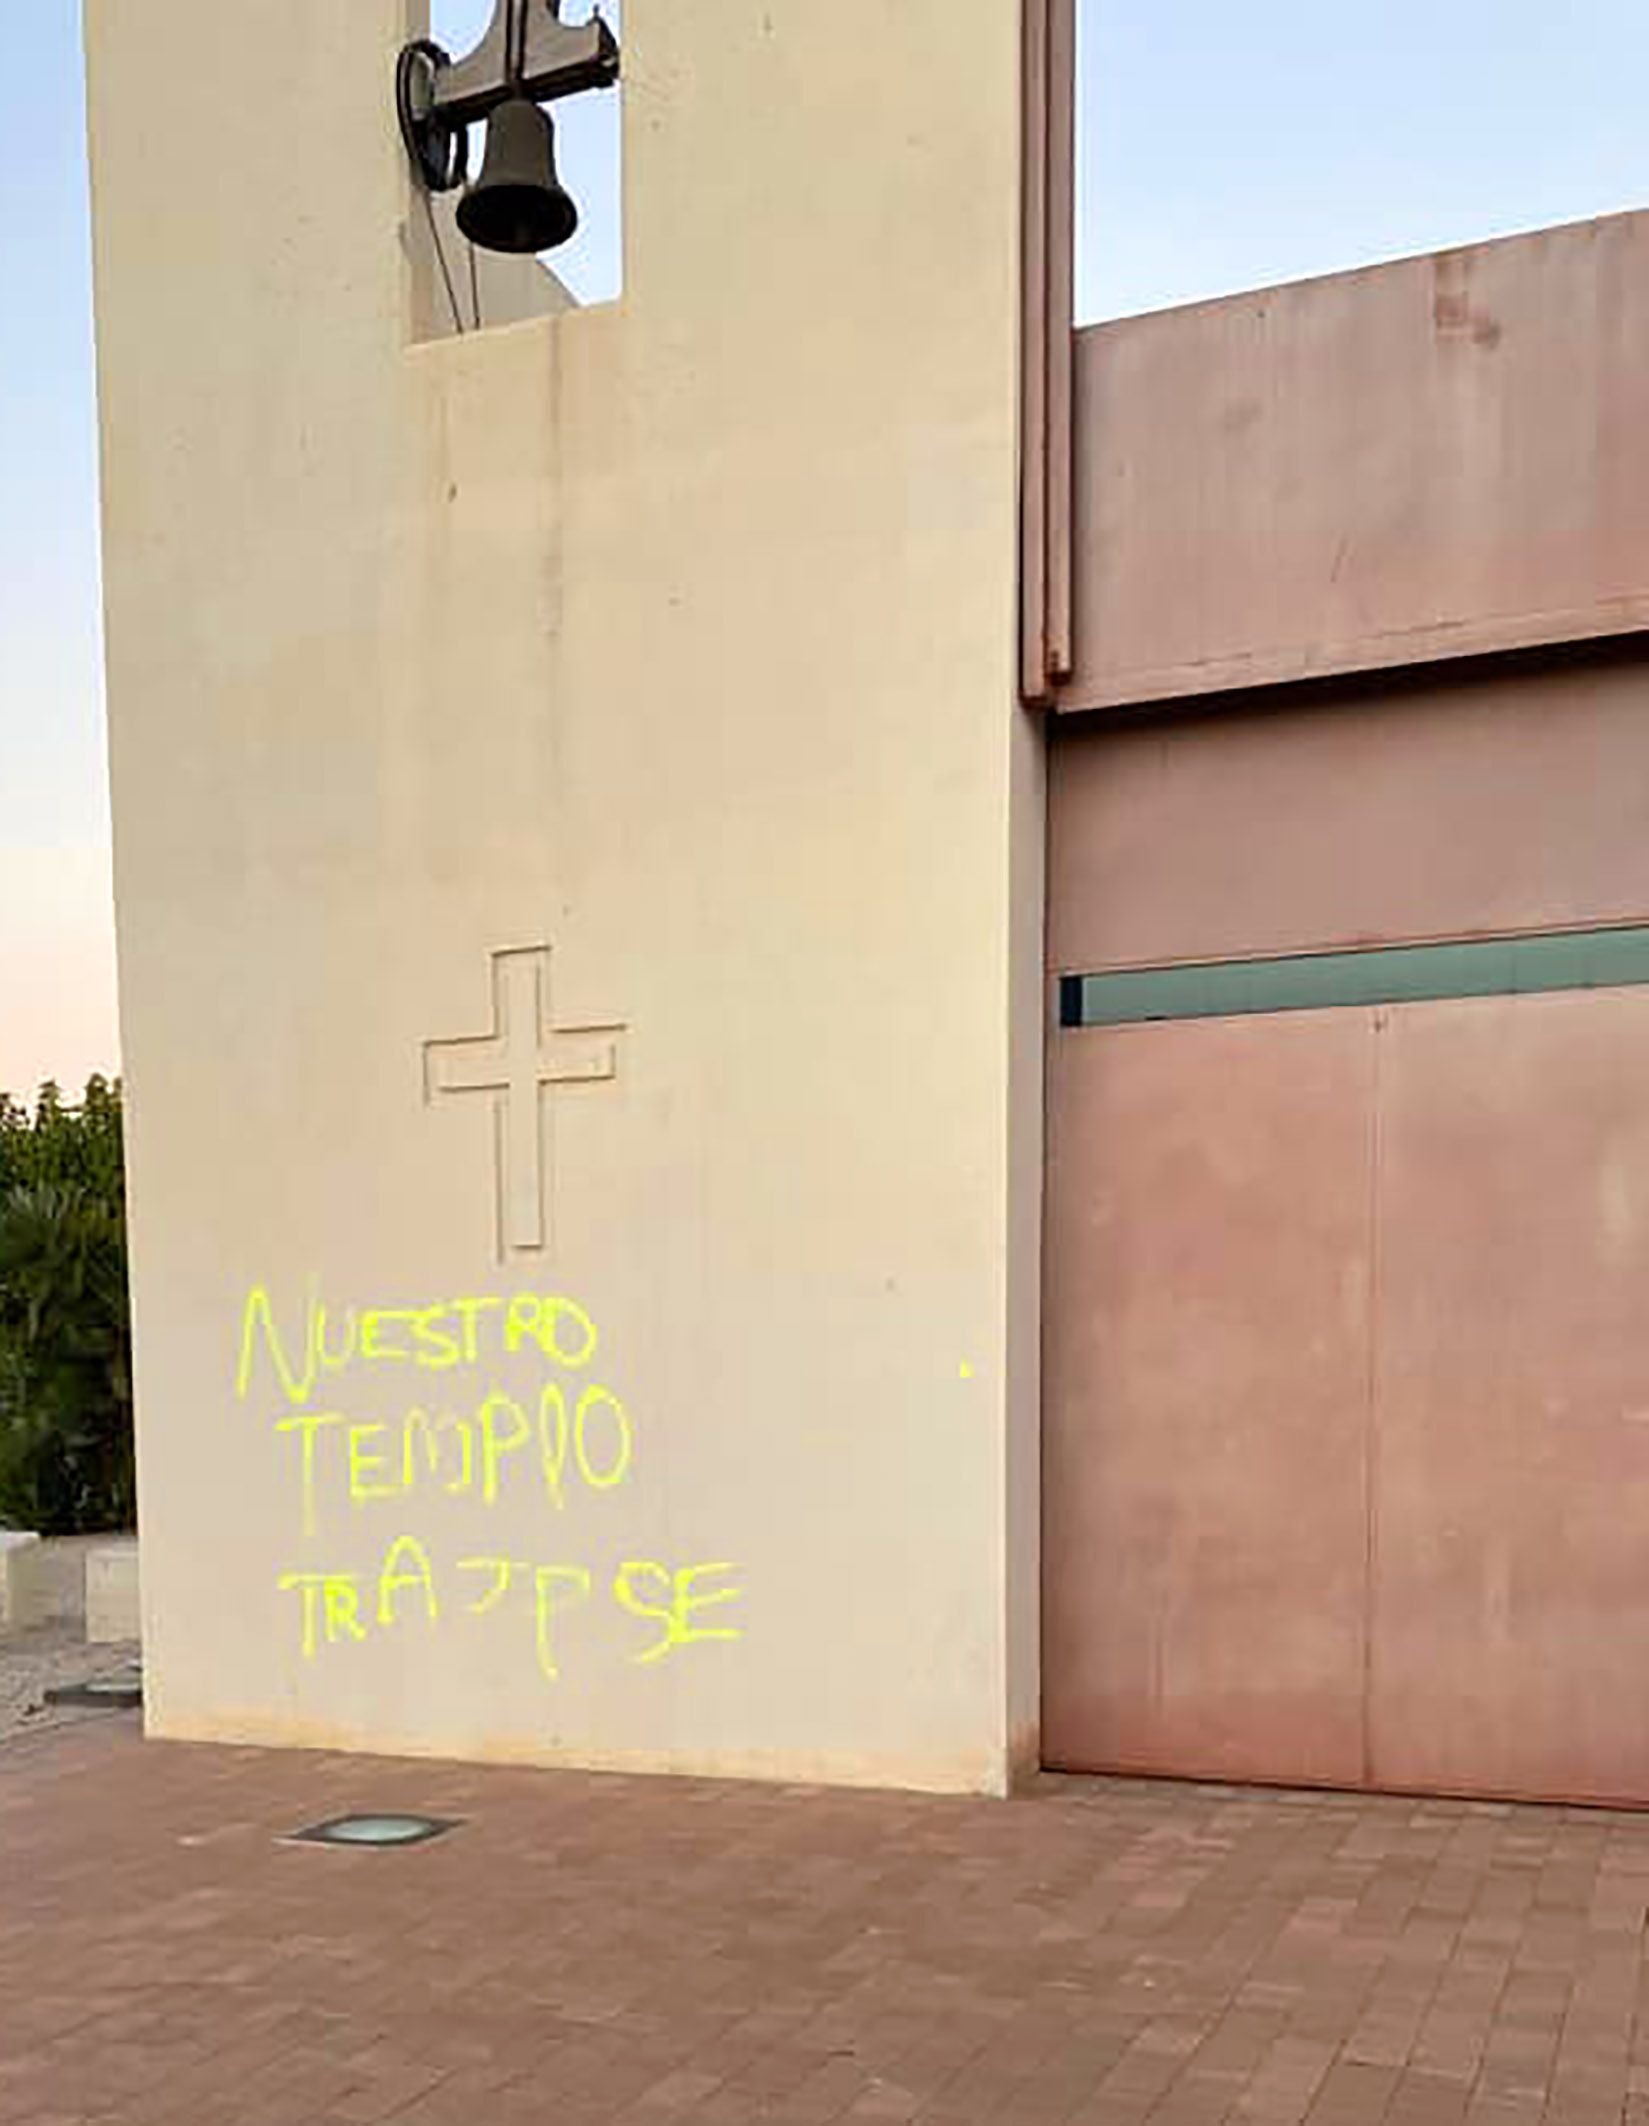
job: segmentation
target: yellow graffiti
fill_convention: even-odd
[[[561,1386],[551,1381],[540,1390],[535,1424],[524,1405],[501,1390],[487,1395],[473,1418],[414,1407],[400,1420],[398,1451],[395,1424],[383,1420],[354,1421],[334,1411],[300,1411],[276,1421],[274,1429],[299,1441],[303,1533],[316,1536],[321,1485],[337,1469],[350,1504],[357,1508],[406,1496],[426,1482],[455,1497],[477,1490],[484,1505],[496,1505],[510,1467],[537,1440],[537,1462],[548,1501],[559,1510],[565,1506],[569,1461],[590,1491],[612,1491],[626,1482],[634,1461],[634,1430],[622,1401],[607,1388],[594,1383],[583,1391],[571,1415]],[[323,1458],[320,1436],[341,1427],[341,1466]]]
[[[743,1589],[733,1585],[698,1594],[697,1585],[701,1580],[730,1573],[738,1568],[726,1563],[700,1564],[673,1571],[654,1561],[634,1561],[621,1566],[612,1588],[619,1603],[637,1617],[660,1623],[663,1635],[632,1659],[641,1665],[657,1662],[680,1646],[707,1640],[738,1640],[744,1635],[738,1626],[709,1627],[694,1622],[697,1613],[743,1599]],[[644,1601],[633,1584],[641,1579],[662,1587],[663,1601]]]
[[[316,1303],[311,1293],[306,1316],[305,1350],[301,1372],[294,1367],[283,1344],[267,1288],[256,1284],[250,1291],[243,1311],[240,1353],[236,1376],[236,1395],[241,1401],[247,1398],[253,1369],[256,1333],[261,1329],[264,1345],[275,1375],[289,1403],[305,1403],[313,1390],[319,1362]]]
[[[633,1434],[624,1405],[606,1387],[592,1386],[581,1395],[576,1410],[574,1426],[574,1449],[581,1476],[591,1489],[610,1490],[622,1484],[629,1471],[633,1457]],[[596,1472],[589,1450],[590,1417],[599,1409],[611,1413],[614,1429],[611,1454],[604,1474]]]
[[[277,1579],[278,1592],[300,1594],[300,1649],[305,1661],[314,1659],[320,1647],[364,1641],[373,1627],[393,1630],[407,1615],[401,1597],[412,1595],[432,1629],[442,1620],[434,1567],[424,1544],[404,1535],[390,1545],[375,1583],[351,1571],[287,1571]],[[704,1642],[740,1640],[745,1634],[738,1624],[703,1621],[709,1614],[745,1598],[740,1584],[723,1584],[738,1568],[726,1563],[695,1564],[673,1569],[654,1561],[630,1561],[619,1569],[609,1590],[618,1606],[656,1630],[651,1642],[630,1658],[639,1665],[654,1665],[684,1647]],[[560,1624],[571,1611],[591,1600],[595,1576],[584,1565],[561,1563],[535,1565],[507,1554],[461,1558],[456,1570],[486,1581],[462,1606],[465,1617],[484,1617],[499,1609],[519,1582],[531,1580],[535,1658],[546,1681],[560,1680]]]
[[[535,1634],[537,1658],[542,1672],[548,1680],[558,1680],[559,1672],[552,1646],[551,1627],[558,1608],[556,1597],[558,1590],[569,1590],[569,1601],[559,1607],[569,1607],[572,1601],[588,1599],[592,1584],[592,1575],[581,1567],[542,1566],[535,1572]]]
[[[418,1310],[413,1318],[413,1334],[418,1347],[414,1354],[415,1362],[432,1370],[442,1370],[460,1364],[462,1357],[462,1346],[456,1333],[439,1326],[449,1309],[437,1306]]]
[[[488,1558],[460,1559],[458,1569],[463,1572],[493,1572],[495,1584],[469,1606],[469,1613],[475,1615],[486,1614],[503,1600],[509,1590],[516,1572],[532,1569],[525,1563],[513,1558]]]
[[[607,1388],[594,1384],[582,1393],[570,1422],[564,1394],[558,1383],[550,1382],[541,1390],[538,1414],[540,1449],[547,1491],[557,1508],[565,1504],[564,1478],[569,1448],[585,1485],[594,1490],[612,1490],[621,1485],[629,1474],[634,1454],[633,1429],[623,1403]],[[592,1448],[593,1419],[605,1412],[612,1428],[603,1467],[598,1467]]]
[[[541,1313],[541,1304],[536,1296],[529,1294],[518,1294],[509,1301],[504,1330],[505,1349],[511,1356],[517,1352],[524,1338],[530,1336],[535,1338]]]
[[[431,1563],[427,1549],[416,1537],[404,1536],[394,1542],[386,1555],[377,1590],[377,1621],[382,1628],[396,1623],[395,1597],[404,1590],[416,1588],[422,1590],[429,1623],[438,1623],[439,1613]]]
[[[346,1445],[349,1496],[352,1504],[357,1505],[399,1496],[403,1486],[374,1479],[373,1472],[390,1470],[391,1464],[388,1454],[367,1452],[364,1443],[369,1437],[386,1437],[391,1429],[386,1423],[368,1422],[351,1424],[347,1430]]]
[[[361,1641],[367,1634],[359,1616],[359,1582],[354,1574],[314,1572],[294,1572],[281,1575],[277,1581],[278,1592],[299,1592],[302,1596],[300,1645],[302,1657],[307,1660],[315,1658],[322,1628],[329,1645],[345,1637]]]
[[[589,1365],[598,1347],[595,1323],[582,1306],[561,1294],[470,1295],[427,1306],[328,1309],[310,1282],[299,1341],[280,1325],[267,1285],[253,1284],[242,1308],[235,1388],[244,1403],[260,1377],[283,1398],[270,1428],[295,1440],[304,1538],[314,1540],[327,1483],[355,1511],[430,1489],[493,1509],[509,1481],[513,1497],[542,1488],[553,1509],[565,1509],[570,1489],[609,1494],[631,1478],[636,1455],[635,1428],[623,1399],[600,1381],[567,1379]],[[565,1642],[579,1640],[570,1618],[596,1594],[647,1628],[629,1659],[650,1667],[697,1643],[741,1641],[745,1628],[729,1610],[746,1599],[737,1566],[724,1562],[672,1566],[649,1558],[599,1567],[487,1553],[469,1556],[437,1566],[425,1539],[404,1533],[388,1544],[377,1572],[294,1570],[277,1575],[277,1592],[298,1596],[297,1637],[302,1659],[422,1622],[435,1631],[443,1619],[442,1576],[451,1607],[464,1619],[485,1617],[510,1606],[523,1632],[530,1600],[536,1666],[548,1682],[560,1678]],[[546,1359],[561,1377],[538,1382],[536,1405],[529,1391],[488,1382],[471,1412],[418,1404],[395,1416],[359,1418],[310,1406],[320,1379],[354,1368],[407,1366],[438,1373],[482,1361]]]
[[[339,1373],[352,1366],[411,1365],[437,1371],[481,1361],[484,1324],[495,1326],[499,1354],[514,1357],[528,1346],[565,1371],[583,1370],[592,1360],[599,1341],[594,1321],[583,1306],[565,1294],[468,1295],[422,1307],[378,1306],[334,1312],[321,1301],[312,1281],[306,1293],[300,1350],[282,1333],[268,1286],[258,1282],[249,1289],[243,1308],[235,1379],[237,1400],[249,1399],[260,1351],[286,1403],[306,1404],[322,1371]]]
[[[415,1324],[419,1318],[417,1309],[368,1309],[360,1315],[359,1346],[362,1362],[396,1361],[409,1362],[414,1354],[408,1349],[384,1343],[385,1331],[400,1323]]]
[[[299,1591],[303,1594],[301,1637],[301,1652],[304,1659],[313,1659],[317,1649],[317,1629],[320,1592],[326,1577],[319,1573],[286,1573],[277,1578],[277,1590],[283,1593]]]
[[[485,1399],[476,1416],[481,1441],[482,1499],[489,1506],[498,1496],[498,1471],[503,1459],[528,1444],[532,1436],[532,1428],[524,1408],[511,1397],[496,1391]],[[498,1428],[499,1418],[507,1420],[508,1430],[501,1434]]]
[[[326,1633],[329,1644],[346,1635],[358,1641],[366,1639],[367,1632],[359,1617],[359,1588],[353,1576],[331,1575],[322,1582],[322,1590]]]
[[[581,1370],[593,1359],[597,1346],[597,1331],[592,1318],[576,1301],[564,1296],[551,1296],[543,1301],[543,1347],[547,1356],[567,1370]],[[569,1349],[561,1342],[560,1327],[563,1318],[573,1321],[582,1340],[576,1350]]]
[[[313,1537],[317,1532],[315,1489],[315,1438],[320,1431],[328,1427],[347,1424],[347,1420],[338,1413],[304,1413],[298,1416],[278,1421],[275,1428],[278,1433],[297,1433],[301,1440],[301,1488],[303,1533]]]
[[[313,1312],[315,1346],[322,1368],[336,1373],[345,1370],[354,1358],[358,1340],[358,1319],[354,1309],[345,1309],[344,1335],[341,1348],[335,1352],[329,1347],[327,1339],[327,1308],[317,1303]]]
[[[563,1296],[521,1294],[510,1300],[504,1334],[506,1351],[513,1356],[530,1337],[545,1356],[567,1370],[579,1370],[593,1358],[598,1338],[593,1320],[577,1302]],[[567,1348],[561,1341],[561,1326],[564,1319],[573,1323],[579,1340],[576,1350]]]
[[[452,1310],[459,1315],[462,1327],[462,1352],[465,1363],[475,1364],[478,1358],[477,1325],[482,1314],[500,1309],[504,1303],[497,1297],[459,1298],[452,1303]]]
[[[451,1434],[457,1442],[459,1450],[457,1474],[442,1487],[448,1495],[460,1495],[472,1487],[474,1466],[474,1431],[468,1419],[445,1414],[433,1423],[426,1411],[416,1408],[407,1413],[403,1428],[402,1491],[414,1489],[419,1465],[418,1450],[421,1444],[423,1452],[423,1465],[432,1479],[440,1475],[443,1434]]]
[[[546,1489],[552,1504],[559,1509],[565,1506],[563,1482],[569,1442],[569,1425],[565,1396],[557,1383],[546,1383],[540,1394],[538,1413],[540,1455]]]

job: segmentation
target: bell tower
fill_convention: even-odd
[[[1055,373],[1026,344],[1020,292],[1046,147],[1018,9],[988,0],[808,0],[758,7],[625,0],[621,40],[540,0],[505,0],[475,54],[438,55],[407,0],[88,0],[112,762],[130,1147],[148,1721],[162,1735],[999,1791],[1037,1753],[1036,1522],[1042,819],[1040,734],[1021,705],[1021,526],[1022,386]],[[419,330],[413,241],[430,181],[459,192],[475,240],[540,251],[571,216],[550,145],[558,86],[595,86],[621,64],[627,89],[623,299],[437,340]],[[256,77],[257,118],[199,83]],[[481,117],[492,135],[472,182],[455,143]]]

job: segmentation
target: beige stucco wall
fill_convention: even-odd
[[[406,183],[387,90],[404,0],[88,0],[123,1040],[129,1077],[148,1721],[155,1733],[990,1789],[1034,1746],[1040,753],[1014,704],[1018,10],[992,0],[799,0],[772,8],[627,0],[626,287],[622,303],[481,336],[414,346]],[[499,1255],[490,1096],[426,1094],[425,1042],[490,1030],[489,954],[548,946],[557,1023],[616,1025],[616,1076],[544,1095],[553,1145],[548,1246]],[[502,1349],[503,1310],[476,1311],[476,1361],[445,1364],[461,1313],[363,1325],[371,1349],[286,1392],[256,1323],[237,1395],[246,1296],[261,1285],[299,1373],[308,1293],[341,1355],[348,1313],[553,1292],[587,1310],[597,1349],[559,1313],[558,1356]],[[411,1409],[453,1415],[436,1478],[402,1450]],[[555,1428],[598,1385],[623,1402],[588,1402],[587,1481]],[[493,1499],[474,1415],[493,1392]],[[306,1533],[302,1421],[316,1456]]]

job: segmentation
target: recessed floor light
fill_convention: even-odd
[[[55,1707],[94,1707],[106,1709],[126,1709],[141,1706],[143,1699],[141,1672],[130,1670],[66,1685],[48,1687],[43,1694],[44,1704]]]
[[[457,1827],[458,1820],[399,1813],[375,1813],[343,1816],[327,1820],[290,1835],[293,1841],[344,1847],[376,1849],[405,1847],[430,1841]]]

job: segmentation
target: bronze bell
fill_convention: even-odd
[[[490,115],[483,171],[457,207],[457,221],[465,237],[479,248],[502,253],[533,254],[557,248],[573,235],[579,220],[576,203],[560,184],[556,169],[553,122],[546,111],[519,93],[500,103]]]

